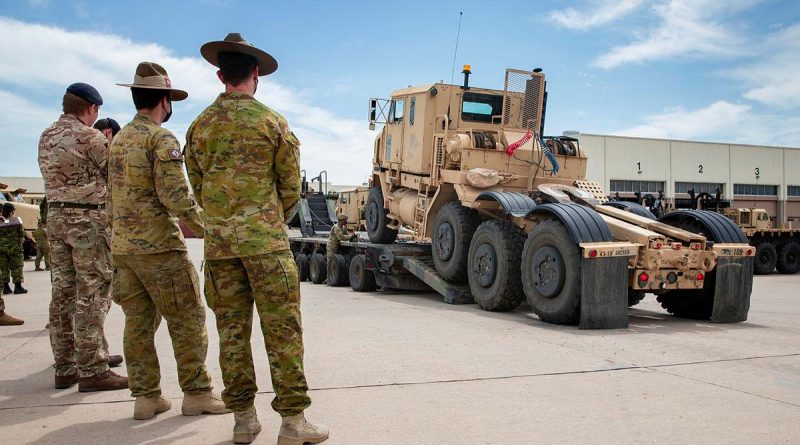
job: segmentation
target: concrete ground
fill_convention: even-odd
[[[761,444],[800,443],[800,275],[756,277],[749,322],[724,326],[670,317],[650,295],[631,312],[631,327],[623,331],[585,331],[542,323],[526,306],[513,313],[486,313],[474,305],[454,306],[443,304],[437,294],[369,293],[302,283],[307,372],[313,403],[306,416],[331,426],[330,444],[686,443],[724,443]],[[33,272],[33,262],[26,262],[26,281],[30,294],[6,297],[7,311],[27,322],[19,327],[0,327],[0,442],[7,444],[113,444],[230,443],[233,415],[190,417],[180,416],[181,396],[168,334],[162,324],[157,337],[163,377],[162,388],[173,401],[173,409],[149,421],[132,421],[133,402],[128,391],[82,394],[73,389],[53,390],[52,360],[46,326],[50,287],[48,273]],[[261,390],[255,402],[265,427],[255,443],[274,443],[280,419],[269,407],[272,396],[262,337],[253,335]],[[124,314],[114,305],[105,326],[112,352],[121,354]],[[208,363],[217,389],[222,389],[215,322],[210,310],[207,322],[210,342]],[[188,241],[197,265],[203,248],[198,240]]]

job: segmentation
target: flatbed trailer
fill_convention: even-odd
[[[350,285],[353,290],[363,292],[384,289],[415,291],[432,291],[441,295],[446,304],[475,304],[468,284],[453,283],[444,279],[436,272],[431,255],[431,244],[408,241],[397,241],[391,244],[379,244],[366,241],[366,234],[361,233],[358,241],[341,241],[339,251],[333,256],[327,256],[328,238],[323,236],[290,236],[289,240],[301,281],[338,286]],[[616,253],[608,256],[587,253],[582,260],[582,268],[591,272],[582,274],[582,289],[580,329],[626,328],[628,324],[628,292],[623,280],[613,278],[627,273],[629,243],[609,243],[606,251]]]

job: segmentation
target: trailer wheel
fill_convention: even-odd
[[[388,212],[385,208],[382,192],[380,187],[373,187],[370,191],[368,197],[365,211],[366,227],[369,238],[371,242],[381,244],[390,244],[394,242],[398,235],[398,231],[387,227],[389,220],[387,216]]]
[[[354,256],[350,263],[349,274],[350,285],[353,290],[360,292],[372,291],[376,289],[377,287],[374,273],[366,268],[366,257],[362,254]]]
[[[295,256],[295,261],[298,271],[299,281],[302,282],[309,280],[309,261],[308,256],[301,252],[298,252]]]
[[[762,242],[756,246],[756,252],[754,260],[754,272],[757,274],[770,274],[776,267],[778,256],[775,246],[768,242]]]
[[[325,258],[321,253],[316,253],[311,256],[309,271],[309,275],[311,280],[314,284],[320,284],[324,282],[327,275],[327,271]]]
[[[344,286],[348,284],[348,277],[349,273],[345,257],[340,254],[333,254],[328,260],[327,268],[328,276],[328,285],[336,287]]]
[[[467,277],[467,265],[470,243],[474,232],[479,223],[479,218],[477,212],[463,206],[458,202],[447,202],[440,210],[434,224],[434,233],[432,237],[432,255],[435,268],[441,277],[450,282],[464,282]]]
[[[800,271],[800,245],[794,242],[787,242],[780,245],[777,250],[777,268],[780,273],[785,274],[794,274]]]
[[[581,281],[581,258],[579,248],[571,239],[564,226],[556,220],[543,220],[529,233],[522,252],[521,270],[523,290],[534,312],[545,322],[559,324],[576,324],[580,317]]]
[[[634,306],[641,302],[645,298],[645,293],[640,291],[635,291],[629,288],[628,293],[628,307]]]
[[[474,233],[468,255],[468,279],[470,290],[476,302],[482,309],[490,311],[509,311],[515,309],[525,298],[521,288],[520,270],[519,266],[521,249],[524,243],[524,237],[519,228],[506,221],[491,220],[482,223]]]

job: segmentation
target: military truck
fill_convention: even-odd
[[[722,214],[729,218],[741,228],[750,241],[750,244],[756,247],[756,253],[754,261],[754,270],[756,274],[771,274],[775,269],[782,274],[794,274],[800,271],[800,229],[784,228],[774,228],[766,209],[744,208],[728,208],[722,209]]]
[[[759,274],[770,274],[776,269],[783,274],[793,274],[800,271],[800,229],[790,228],[775,228],[765,209],[747,208],[733,208],[730,200],[721,198],[721,192],[718,188],[715,194],[703,193],[696,194],[692,188],[688,192],[690,199],[676,203],[678,208],[688,206],[688,208],[714,211],[727,217],[740,227],[749,240],[750,245],[756,247],[756,254],[754,260],[754,273]]]
[[[359,186],[349,190],[343,190],[339,192],[336,204],[336,214],[346,214],[348,218],[347,228],[354,231],[364,231],[366,226],[365,213],[366,201],[368,197],[370,188],[368,187]]]
[[[36,244],[32,236],[37,227],[40,216],[40,210],[39,206],[26,202],[24,197],[25,189],[9,189],[7,184],[0,183],[0,206],[5,202],[9,202],[13,203],[16,209],[16,215],[22,219],[25,232],[25,239],[23,243],[23,251],[26,260],[36,255]]]
[[[692,210],[673,212],[656,221],[640,204],[622,202],[611,205],[598,183],[585,179],[587,159],[576,138],[543,136],[547,91],[543,71],[506,69],[503,90],[469,86],[470,67],[465,65],[463,85],[436,83],[395,90],[389,99],[370,99],[369,126],[384,125],[374,144],[372,187],[366,201],[365,219],[369,244],[350,246],[365,255],[381,246],[395,246],[399,230],[408,230],[414,243],[430,248],[415,264],[424,266],[427,258],[431,266],[425,273],[425,282],[467,286],[474,301],[485,311],[509,311],[526,299],[542,321],[592,328],[627,327],[627,307],[640,301],[646,293],[655,293],[662,306],[675,315],[719,322],[745,321],[749,307],[755,249],[747,245],[747,238],[731,220],[717,213]],[[398,269],[394,247],[387,247],[365,267],[383,276]],[[409,273],[411,264],[403,259],[402,265]]]

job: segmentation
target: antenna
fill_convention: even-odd
[[[457,36],[455,44],[455,47],[452,67],[450,84],[452,85],[454,80],[454,76],[457,56],[458,47],[460,38],[460,31],[463,12],[459,12],[459,18]]]

